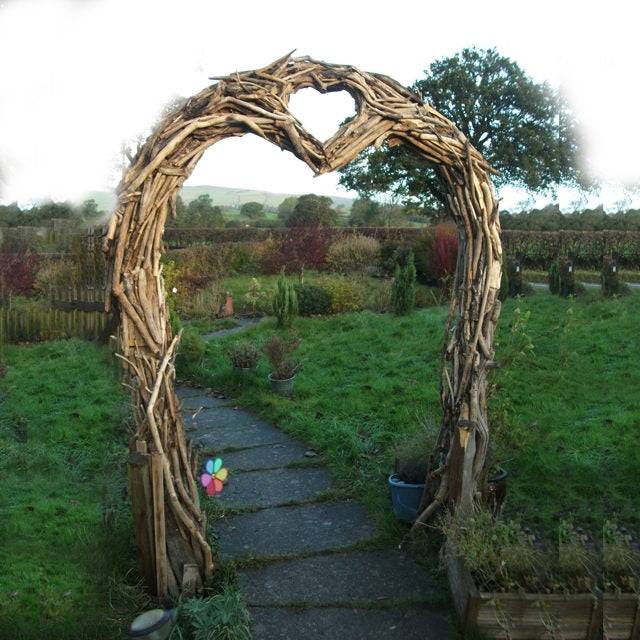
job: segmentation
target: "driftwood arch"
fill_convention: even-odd
[[[412,145],[423,158],[438,169],[459,234],[460,248],[443,353],[441,388],[443,419],[437,446],[431,459],[430,490],[425,496],[423,520],[441,504],[450,503],[468,511],[478,496],[484,478],[488,439],[486,371],[493,363],[493,336],[500,309],[501,250],[497,201],[489,177],[492,169],[454,124],[394,80],[344,65],[335,65],[288,55],[263,68],[222,77],[164,118],[131,162],[118,188],[118,202],[103,246],[109,260],[113,303],[120,315],[119,346],[131,390],[136,430],[131,442],[132,502],[143,571],[150,587],[160,595],[174,595],[182,588],[191,588],[214,571],[212,554],[205,535],[205,522],[197,499],[195,454],[186,446],[184,428],[175,391],[173,361],[179,337],[171,334],[161,272],[162,236],[167,215],[174,215],[177,192],[208,147],[227,137],[253,133],[296,155],[319,175],[344,166],[370,145],[406,143]],[[356,102],[356,116],[323,143],[308,133],[287,109],[290,94],[308,86],[322,93],[346,90]],[[150,477],[152,489],[145,489],[146,477]]]

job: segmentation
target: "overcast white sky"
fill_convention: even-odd
[[[603,3],[540,0],[525,3],[495,0],[451,4],[408,0],[401,3],[356,2],[325,0],[318,2],[222,2],[211,0],[0,0],[0,202],[79,198],[85,191],[114,188],[120,144],[148,128],[165,102],[175,95],[191,95],[210,83],[207,77],[262,66],[290,50],[332,62],[343,62],[389,75],[410,85],[434,59],[451,54],[466,46],[494,47],[514,59],[536,80],[547,80],[564,89],[580,120],[588,143],[586,163],[598,178],[609,183],[599,198],[610,208],[625,196],[621,185],[640,184],[640,122],[637,115],[640,97],[637,2],[613,0]],[[309,169],[294,157],[249,134],[243,138],[223,141],[207,152],[187,184],[205,184],[299,193],[349,194],[338,186],[336,174],[314,179]],[[348,95],[321,96],[310,90],[291,99],[292,110],[318,137],[327,138],[353,106]],[[509,207],[521,200],[524,194],[505,190],[503,206]],[[561,204],[566,208],[576,194],[560,193]],[[640,206],[638,196],[626,203]]]

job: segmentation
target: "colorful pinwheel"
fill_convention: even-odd
[[[216,458],[206,460],[203,466],[203,471],[200,477],[200,481],[208,496],[213,496],[222,492],[224,482],[228,475],[227,469],[222,467],[222,459]]]

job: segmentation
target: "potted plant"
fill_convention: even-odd
[[[428,470],[429,458],[432,452],[436,429],[434,421],[430,419],[424,419],[419,430],[395,449],[394,472],[388,479],[394,513],[397,519],[406,522],[413,522],[419,514],[419,509],[425,486],[425,481]]]
[[[296,359],[293,355],[299,346],[300,340],[296,338],[287,340],[275,334],[264,344],[263,349],[271,365],[271,372],[268,377],[272,390],[278,394],[287,397],[292,397],[293,391],[294,379],[301,366],[300,362]]]
[[[257,348],[253,343],[246,341],[241,341],[233,344],[228,347],[225,352],[234,369],[247,373],[255,369],[259,356],[259,352]]]

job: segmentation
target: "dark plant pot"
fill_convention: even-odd
[[[244,376],[250,374],[256,370],[256,369],[255,365],[254,367],[234,367],[234,370],[240,373]]]
[[[488,482],[489,486],[496,488],[506,486],[507,478],[509,474],[507,470],[501,467],[499,467],[497,471],[494,475],[489,478]]]
[[[419,514],[419,509],[423,493],[425,488],[425,484],[414,484],[406,483],[399,478],[395,473],[388,477],[388,483],[391,494],[393,510],[397,519],[406,522],[413,523]]]
[[[293,390],[295,375],[289,379],[281,380],[273,378],[271,372],[268,376],[272,391],[273,391],[279,395],[286,397],[291,397],[293,394]]]

